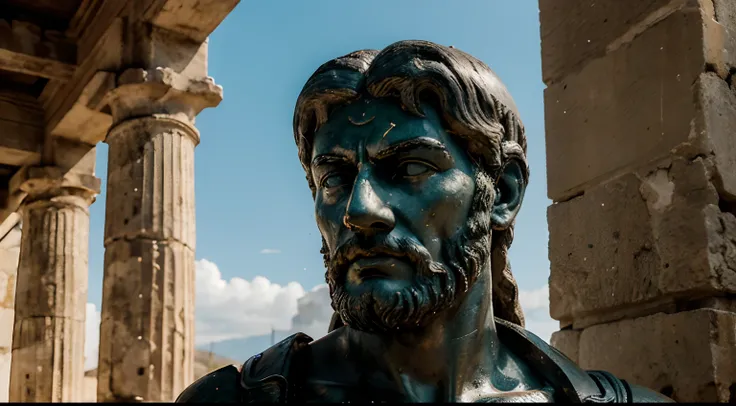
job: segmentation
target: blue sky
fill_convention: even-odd
[[[209,260],[216,264],[224,281],[236,277],[248,280],[260,275],[281,286],[295,281],[307,289],[324,282],[319,233],[314,222],[313,203],[298,160],[291,127],[294,103],[303,83],[322,62],[358,49],[379,48],[401,39],[423,39],[457,47],[483,60],[500,76],[514,97],[527,130],[531,180],[517,224],[515,241],[511,250],[513,270],[522,290],[538,289],[547,284],[548,275],[546,207],[551,203],[546,196],[545,151],[538,9],[537,0],[379,0],[367,1],[323,0],[279,0],[263,1],[243,0],[213,34],[209,46],[209,72],[216,82],[224,87],[224,99],[219,107],[203,111],[196,121],[203,138],[196,151],[197,258]],[[103,191],[91,208],[89,301],[100,307],[104,256],[103,239],[107,145],[98,146],[97,175],[103,179]],[[262,250],[275,250],[279,253],[263,254]]]

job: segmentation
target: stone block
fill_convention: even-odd
[[[15,299],[16,273],[7,273],[0,269],[0,308],[13,308]]]
[[[129,399],[139,396],[145,400],[170,401],[191,382],[194,331],[194,252],[183,244],[176,242],[161,242],[144,239],[116,240],[107,246],[105,252],[105,278],[103,282],[103,295],[105,299],[101,313],[100,340],[100,361],[98,372],[102,400],[109,400],[118,397]]]
[[[239,0],[167,0],[158,1],[156,5],[148,8],[144,18],[157,26],[176,31],[197,41],[204,41],[233,9],[238,4]]]
[[[19,257],[20,247],[19,246],[6,248],[0,246],[0,271],[7,273],[15,273],[17,270],[17,265]]]
[[[729,0],[713,0],[714,10],[714,16],[716,20],[720,23],[728,30],[732,32],[736,32],[736,2]]]
[[[151,27],[150,38],[146,47],[141,47],[144,60],[146,65],[155,67],[163,66],[169,67],[187,77],[207,77],[207,65],[208,41],[193,41],[188,37],[179,33],[156,26]]]
[[[711,5],[704,19],[705,43],[705,53],[708,64],[705,70],[716,72],[722,79],[726,79],[730,76],[730,72],[736,67],[736,36],[736,32],[728,29],[720,22],[716,20],[716,12]]]
[[[672,314],[659,313],[645,317],[621,321],[587,328],[580,334],[579,363],[582,368],[606,370],[629,382],[651,388],[667,395],[679,402],[734,402],[733,388],[736,377],[736,330],[736,314],[712,309],[700,309]]]
[[[88,246],[89,214],[86,207],[60,205],[56,207],[52,202],[49,204],[41,203],[23,208],[23,231],[15,294],[16,324],[20,318],[62,317],[84,321],[88,278]]]
[[[600,182],[642,165],[665,157],[674,148],[683,143],[691,143],[691,151],[702,146],[693,130],[693,122],[699,110],[693,87],[708,63],[707,35],[700,8],[685,7],[647,29],[628,45],[590,62],[579,72],[568,76],[545,89],[546,144],[548,183],[548,196],[555,201],[563,201],[581,192],[586,186]],[[704,151],[694,151],[695,156]]]
[[[14,362],[11,367],[10,396],[15,402],[63,402],[78,401],[84,372],[84,345],[85,325],[83,320],[74,320],[61,317],[31,317],[23,319],[16,318],[12,350]]]
[[[736,216],[719,209],[719,195],[710,181],[710,160],[698,158],[692,161],[679,158],[664,163],[647,173],[631,173],[590,189],[585,195],[548,207],[548,220],[550,233],[549,256],[551,264],[550,287],[550,314],[564,326],[572,324],[575,328],[650,313],[663,306],[674,306],[676,299],[722,292],[736,292],[736,243],[731,236],[736,235]]]
[[[83,393],[80,400],[83,402],[93,403],[97,403],[97,380],[96,376],[85,376],[83,386],[84,386]]]
[[[0,241],[0,250],[15,250],[16,254],[14,255],[18,255],[22,233],[20,227],[16,224]],[[0,262],[0,267],[5,268],[7,263],[5,262]]]
[[[107,140],[109,146],[105,235],[107,239],[128,238],[143,236],[156,240],[174,239],[194,248],[195,236],[194,212],[195,208],[194,183],[193,173],[195,141],[191,135],[186,133],[185,126],[166,126],[171,120],[150,118],[143,120],[132,120],[124,129],[114,128]]]
[[[53,157],[53,163],[66,171],[70,171],[87,174],[95,174],[96,150],[95,146],[82,142],[58,136],[54,136],[49,139],[51,146]],[[88,120],[81,120],[80,121],[85,122]]]
[[[707,135],[705,148],[701,148],[711,155],[716,173],[714,181],[722,197],[732,201],[736,199],[736,136],[736,93],[730,85],[714,73],[703,73],[697,84],[696,90],[700,112],[695,119],[695,128],[701,136]],[[681,147],[688,148],[688,144]]]
[[[5,349],[10,350],[12,343],[13,326],[14,316],[14,310],[11,308],[0,308],[0,353]]]
[[[610,48],[617,48],[630,41],[647,28],[686,4],[687,0],[630,0],[608,1],[584,0],[539,0],[540,22],[540,33],[542,41],[542,61],[543,79],[548,85],[559,80],[563,77],[578,70],[590,60],[604,56]]]
[[[10,371],[12,354],[9,350],[7,352],[0,348],[0,402],[9,402],[9,391]]]
[[[579,344],[581,332],[580,330],[565,329],[553,333],[551,337],[551,345],[560,351],[577,364],[579,361]]]

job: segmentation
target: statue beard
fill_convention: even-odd
[[[466,292],[483,270],[483,266],[491,255],[491,230],[488,210],[472,215],[463,231],[443,244],[442,262],[435,261],[427,250],[419,243],[413,240],[386,236],[367,237],[356,235],[344,244],[330,257],[325,252],[326,279],[329,286],[333,309],[338,312],[343,322],[352,328],[363,331],[377,333],[422,327],[434,319],[437,314],[449,308]],[[398,291],[390,291],[383,289],[371,289],[359,295],[352,294],[345,286],[349,258],[357,254],[362,255],[380,254],[399,257],[412,265],[416,271],[414,279],[410,285]]]

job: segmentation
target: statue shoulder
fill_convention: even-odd
[[[554,390],[556,400],[577,403],[585,402],[600,403],[660,402],[674,402],[665,396],[640,386],[630,384],[607,372],[601,371],[586,371],[582,369],[558,350],[548,344],[532,333],[520,326],[497,318],[496,325],[501,342],[538,373],[551,385]]]
[[[228,365],[205,375],[193,383],[179,395],[175,402],[178,403],[228,403],[239,402],[241,398],[240,379],[240,369],[234,365]]]
[[[281,403],[290,398],[292,394],[291,388],[300,380],[297,373],[299,369],[296,365],[303,359],[304,350],[312,340],[308,335],[297,333],[287,338],[264,351],[248,359],[240,369],[233,365],[227,366],[207,374],[195,382],[179,395],[175,403]]]
[[[263,352],[252,357],[243,365],[240,383],[247,393],[246,397],[249,402],[266,403],[276,402],[281,403],[293,397],[294,387],[300,384],[302,379],[298,374],[303,370],[300,364],[305,359],[306,351],[312,338],[302,333],[297,333],[287,338]]]

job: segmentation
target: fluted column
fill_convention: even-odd
[[[151,71],[132,69],[122,74],[117,89],[108,97],[114,120],[106,140],[109,147],[105,233],[105,268],[100,335],[98,382],[98,401],[171,401],[193,380],[195,221],[194,186],[194,151],[200,136],[194,125],[194,117],[202,108],[218,105],[223,91],[208,78],[193,80],[162,69]]]
[[[88,260],[89,206],[99,189],[99,180],[91,175],[75,175],[54,167],[23,168],[21,190],[28,194],[21,208],[22,220],[22,233],[16,293],[9,400],[13,402],[65,402],[82,400],[84,370],[85,309],[88,281]]]

